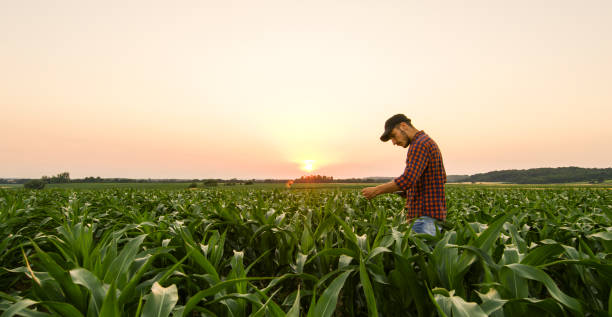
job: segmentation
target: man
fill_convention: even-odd
[[[362,193],[367,199],[371,199],[381,194],[401,191],[406,194],[406,214],[408,222],[414,220],[412,230],[417,233],[426,233],[432,235],[436,234],[435,220],[444,221],[446,217],[445,189],[446,175],[440,150],[437,145],[424,131],[415,129],[410,120],[404,114],[397,114],[388,119],[385,123],[385,130],[380,139],[385,142],[391,139],[393,144],[405,148],[410,145],[408,150],[405,171],[391,182],[372,187],[363,188]]]

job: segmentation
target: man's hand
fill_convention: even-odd
[[[380,194],[377,188],[378,187],[369,187],[362,189],[362,191],[361,192],[364,197],[368,199],[371,199],[375,197]]]
[[[396,191],[401,190],[396,184],[394,181],[390,181],[390,182],[376,186],[377,187],[368,187],[364,188],[361,192],[364,197],[368,199],[371,199],[379,195],[387,193],[392,193]]]
[[[396,194],[402,197],[402,198],[406,198],[406,196],[407,196],[405,191],[395,191],[395,195]]]

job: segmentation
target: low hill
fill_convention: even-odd
[[[471,175],[447,175],[447,182],[463,182],[467,180],[470,176]]]
[[[458,178],[453,181],[457,182],[500,182],[522,184],[542,184],[561,183],[584,182],[601,183],[612,178],[612,168],[591,168],[569,167],[560,167],[558,168],[537,168],[522,170],[508,170],[494,171],[485,173],[475,174],[465,178]]]

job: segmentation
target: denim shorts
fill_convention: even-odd
[[[412,230],[415,233],[425,233],[434,236],[440,231],[440,227],[436,225],[436,219],[426,216],[422,216],[417,218],[413,221]]]

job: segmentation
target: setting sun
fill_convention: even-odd
[[[305,160],[304,163],[304,167],[303,165],[302,169],[308,172],[312,172],[315,168],[314,165],[315,161],[313,160]]]

